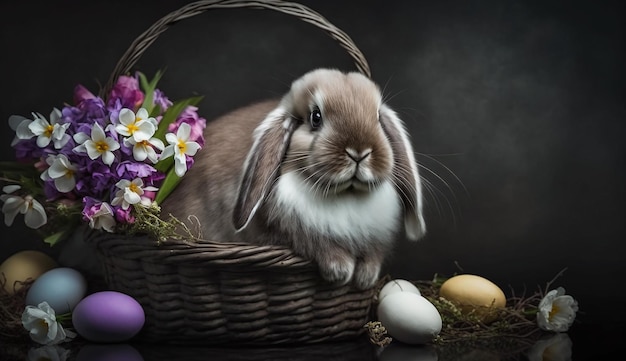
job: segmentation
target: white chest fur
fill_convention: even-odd
[[[339,238],[350,243],[356,248],[370,241],[379,242],[391,242],[393,236],[398,229],[402,208],[399,198],[392,185],[387,181],[369,194],[358,194],[346,193],[335,196],[325,197],[316,196],[298,174],[292,172],[281,175],[276,185],[273,196],[277,206],[272,215],[282,221],[288,222],[293,216],[300,220],[305,232],[311,232],[335,238]]]

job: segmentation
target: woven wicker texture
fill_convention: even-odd
[[[308,343],[353,338],[364,333],[364,325],[368,320],[374,290],[360,291],[348,286],[334,286],[322,280],[314,264],[294,255],[289,249],[273,246],[261,246],[245,244],[193,243],[177,240],[169,240],[160,244],[148,237],[131,237],[98,234],[91,241],[96,244],[103,261],[106,284],[111,289],[131,295],[142,305],[146,314],[146,323],[138,337],[146,341],[182,344],[259,344]],[[354,58],[356,68],[370,77],[369,67],[363,55],[347,35],[313,10],[299,4],[274,0],[260,1],[224,1],[196,1],[163,17],[137,38],[118,63],[102,93],[106,95],[118,76],[130,72],[145,50],[172,24],[211,9],[240,8],[269,9],[295,16],[324,30]]]
[[[100,235],[93,240],[103,256],[106,283],[111,289],[131,295],[145,308],[146,323],[139,337],[148,342],[166,342],[182,344],[222,344],[235,343],[256,344],[307,343],[353,338],[363,333],[363,326],[367,322],[374,290],[359,291],[349,286],[333,286],[322,280],[313,264],[296,256],[289,250],[282,247],[208,243],[193,244],[172,240],[159,245],[150,237],[115,237],[108,235]]]

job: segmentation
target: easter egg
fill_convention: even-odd
[[[138,350],[132,346],[127,344],[87,344],[82,346],[76,356],[76,361],[144,361],[144,359]]]
[[[9,294],[13,294],[23,286],[20,283],[30,280],[35,280],[44,273],[58,266],[56,262],[49,256],[43,252],[31,250],[26,250],[15,253],[0,264],[0,280],[4,281],[4,288]]]
[[[506,302],[506,298],[503,291],[496,285],[492,282],[480,276],[468,274],[462,274],[450,278],[443,283],[439,292],[440,296],[456,304],[463,313],[473,313],[480,320],[484,322],[490,322],[496,319],[499,310],[505,307]]]
[[[395,279],[388,282],[383,286],[379,292],[379,296],[378,297],[379,301],[380,301],[389,294],[397,292],[411,292],[416,294],[421,295],[419,289],[412,283],[406,280],[400,279]]]
[[[25,301],[27,305],[37,306],[41,302],[45,301],[54,309],[56,314],[63,314],[71,312],[81,299],[85,296],[87,288],[87,283],[82,274],[71,268],[62,267],[55,268],[41,275],[31,286],[27,293]]]
[[[136,335],[141,329],[145,322],[145,315],[142,307],[135,299],[123,293],[112,291],[100,291],[92,294],[84,298],[74,309],[72,319],[73,325],[77,333],[89,341],[111,343],[127,341]]]
[[[386,329],[388,333],[392,338],[407,344],[425,344],[430,342],[440,333],[442,326],[442,319],[437,309],[432,303],[422,296],[411,292],[396,292],[388,295],[378,304],[377,311],[378,319]]]

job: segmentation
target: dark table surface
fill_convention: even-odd
[[[624,354],[623,339],[623,324],[585,324],[577,323],[566,333],[543,333],[531,338],[515,340],[492,340],[476,343],[461,342],[439,345],[410,346],[394,341],[389,346],[381,347],[373,344],[364,336],[349,340],[309,345],[272,345],[251,347],[242,345],[206,346],[199,345],[187,346],[133,342],[117,344],[93,344],[80,339],[54,346],[42,346],[27,340],[1,340],[0,360],[6,361],[21,360],[33,361],[48,360],[68,361],[72,360],[87,361],[160,361],[171,360],[184,361],[209,360],[213,361],[232,360],[242,361],[265,360],[291,360],[322,361],[337,360],[382,361],[505,360],[551,361],[568,360],[614,360],[623,359]]]

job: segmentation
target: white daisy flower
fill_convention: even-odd
[[[128,147],[133,147],[133,156],[136,161],[145,161],[145,159],[150,160],[155,165],[158,161],[158,156],[155,150],[155,148],[163,152],[164,147],[164,143],[160,139],[152,137],[150,139],[137,142],[132,138],[128,138],[124,139],[124,144]]]
[[[55,345],[69,338],[75,337],[75,333],[64,330],[61,324],[57,322],[55,311],[50,307],[48,303],[44,301],[36,307],[31,305],[27,305],[22,315],[22,324],[27,329],[32,340],[38,343],[46,345]]]
[[[30,130],[29,125],[32,121],[32,120],[19,115],[11,115],[9,118],[9,124],[10,128],[16,132],[15,136],[11,143],[12,147],[16,145],[20,140],[29,139],[36,135]]]
[[[47,223],[47,216],[44,207],[36,200],[32,196],[28,195],[22,198],[21,196],[11,194],[22,187],[15,185],[3,186],[3,191],[8,194],[0,195],[0,201],[4,202],[2,209],[2,211],[5,215],[5,224],[10,227],[18,213],[24,214],[25,223],[29,228],[36,229]]]
[[[86,152],[91,159],[94,160],[101,157],[104,164],[111,165],[115,159],[114,151],[120,148],[120,144],[116,140],[111,137],[107,137],[103,129],[99,124],[95,123],[91,131],[91,136],[81,132],[74,135],[74,139],[79,145],[74,148],[74,152],[81,153]]]
[[[578,309],[578,303],[571,295],[565,295],[565,288],[560,287],[555,290],[552,290],[546,294],[539,304],[539,310],[537,314],[537,321],[540,328],[544,330],[558,332],[566,332],[573,323]]]
[[[136,143],[148,140],[153,136],[157,128],[156,124],[156,119],[149,117],[148,111],[144,108],[139,109],[136,114],[131,110],[127,108],[123,108],[119,114],[119,123],[115,127],[116,132],[122,136],[132,138]]]
[[[62,114],[60,110],[56,108],[54,108],[50,115],[50,122],[48,122],[44,116],[38,113],[33,113],[34,119],[28,126],[33,135],[37,137],[37,145],[42,148],[48,146],[51,140],[54,144],[55,149],[60,149],[70,140],[70,136],[65,132],[70,125],[70,123],[60,124],[58,122]]]
[[[45,162],[50,166],[40,176],[41,180],[47,181],[53,179],[55,187],[59,192],[67,193],[73,190],[76,184],[75,174],[77,167],[71,163],[65,154],[59,154],[57,155],[49,155]]]
[[[153,191],[159,190],[158,188],[150,186],[144,188],[142,179],[136,178],[132,181],[124,179],[117,182],[115,186],[119,189],[116,193],[114,198],[111,203],[111,205],[116,206],[121,205],[124,210],[128,209],[130,206],[135,204],[150,205],[151,202],[149,198],[143,197],[144,190]]]
[[[114,216],[113,210],[109,204],[105,202],[100,204],[100,209],[91,216],[87,216],[89,223],[90,228],[95,229],[103,229],[109,233],[113,233],[115,229],[116,223]]]
[[[175,162],[175,172],[180,178],[187,172],[186,157],[188,155],[193,157],[200,148],[200,145],[196,142],[188,140],[191,133],[191,129],[190,125],[186,123],[182,123],[178,129],[177,134],[171,133],[166,134],[166,139],[169,144],[162,153],[161,158],[166,158],[173,155]]]

